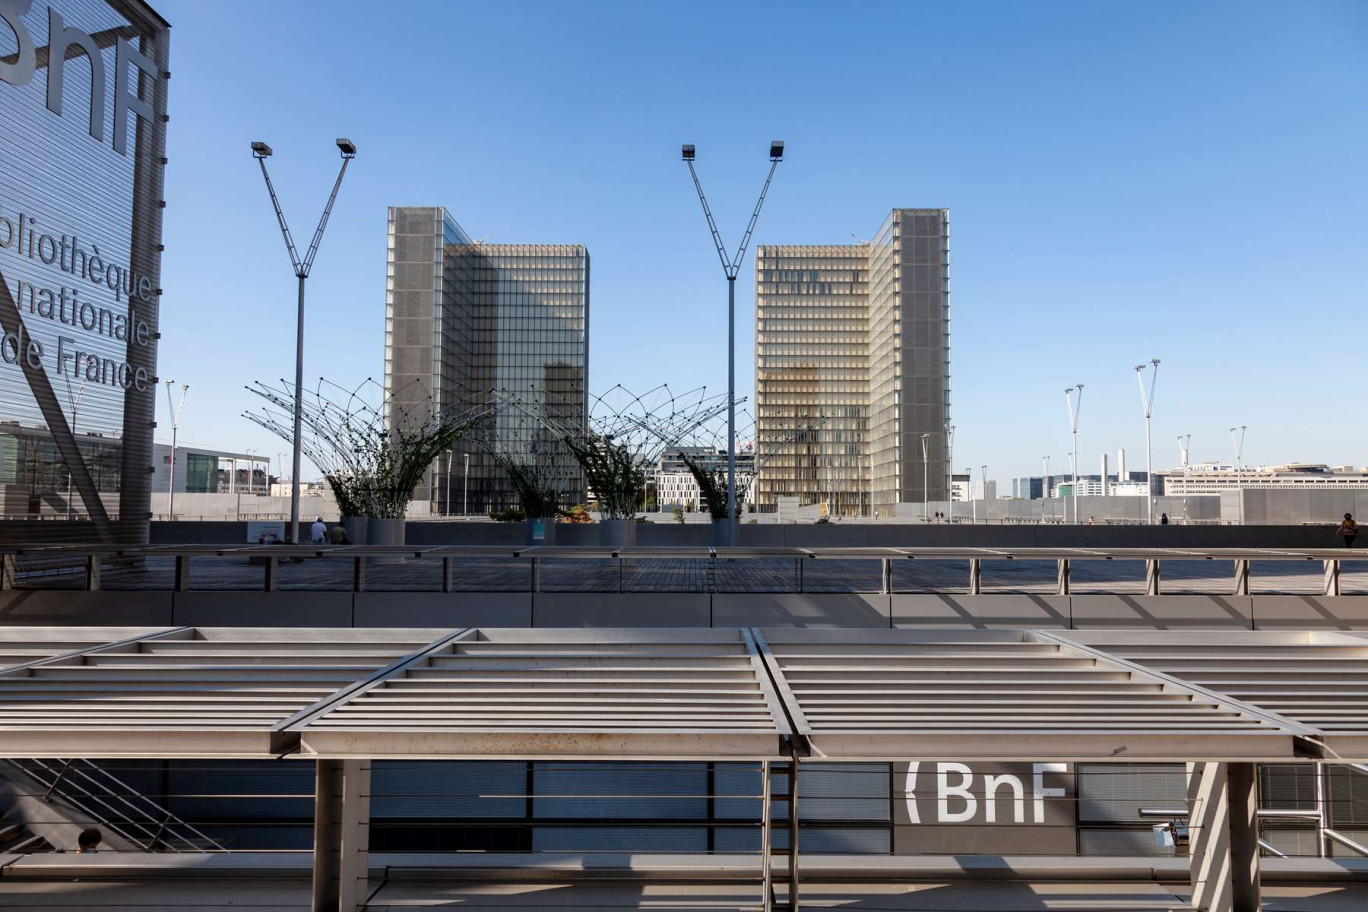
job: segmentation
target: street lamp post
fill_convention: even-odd
[[[747,228],[734,258],[730,260],[697,176],[694,163],[696,152],[694,144],[682,145],[682,160],[687,164],[697,192],[728,283],[728,433],[727,492],[728,542],[734,546],[737,540],[735,452],[735,282],[741,262],[752,235],[778,163],[783,159],[784,142],[775,140],[770,145],[769,155],[771,166]]]
[[[451,485],[452,451],[449,449],[447,453],[446,475],[445,482],[445,494],[443,507],[445,515],[451,515]]]
[[[1150,360],[1153,370],[1150,375],[1150,384],[1147,392],[1144,381],[1145,364],[1136,365],[1135,369],[1139,385],[1143,411],[1146,423],[1146,444],[1147,466],[1146,478],[1147,488],[1147,523],[1153,524],[1153,514],[1154,500],[1152,476],[1152,451],[1151,418],[1157,372],[1160,360],[1156,358]]]
[[[953,522],[954,509],[953,504],[953,447],[955,426],[947,423],[946,430],[946,449],[945,462],[947,475],[946,480],[946,500],[949,516],[947,521]]]
[[[1072,451],[1070,455],[1072,487],[1072,497],[1074,509],[1074,523],[1078,524],[1078,505],[1079,483],[1077,469],[1078,443],[1078,422],[1083,384],[1079,383],[1072,387],[1066,388],[1066,398],[1070,419],[1072,438]],[[1077,400],[1073,395],[1076,390]]]
[[[977,524],[977,498],[975,498],[972,486],[972,467],[966,467],[965,472],[965,476],[967,480],[966,489],[966,493],[971,503],[971,523]]]
[[[470,453],[463,453],[464,463],[463,490],[463,505],[462,516],[468,516],[468,481],[470,462]]]
[[[929,450],[929,434],[923,433],[921,436],[921,445],[923,457],[923,519],[924,523],[929,522],[929,479],[928,472]]]
[[[68,396],[71,407],[71,433],[74,439],[77,433],[77,418],[87,381],[82,381],[73,395],[69,376],[66,381]],[[71,520],[74,514],[73,493],[73,477],[69,469],[66,496],[67,519]]]
[[[168,518],[174,521],[175,517],[174,508],[174,491],[179,421],[189,384],[182,384],[179,402],[172,408],[171,388],[176,381],[167,379],[165,386],[168,402],[168,409],[172,419],[172,442],[170,458],[170,468],[168,488]]]
[[[987,490],[987,479],[986,475],[987,465],[981,465],[981,482],[982,498],[985,503],[985,523],[989,522],[990,518],[990,508],[988,507]]]
[[[1042,457],[1043,468],[1042,485],[1042,514],[1041,519],[1043,524],[1046,518],[1047,507],[1049,506],[1049,484],[1050,480],[1049,469],[1050,456],[1047,455]]]
[[[294,397],[291,496],[291,539],[295,544],[301,541],[299,524],[302,416],[303,404],[302,396],[303,370],[305,285],[349,162],[356,156],[356,147],[348,138],[337,138],[336,143],[342,158],[342,165],[305,257],[301,260],[296,249],[277,196],[266,168],[265,159],[273,154],[271,147],[260,141],[250,143],[252,154],[258,160],[298,282],[296,361]]]
[[[1243,499],[1242,476],[1242,452],[1245,438],[1246,426],[1230,427],[1232,443],[1236,459],[1236,470],[1237,496],[1239,500],[1239,522],[1242,526],[1245,522],[1245,511]],[[1237,439],[1236,435],[1237,430],[1239,434]]]

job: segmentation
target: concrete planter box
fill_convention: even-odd
[[[343,522],[347,535],[348,540],[355,545],[361,545],[368,544],[368,525],[369,521],[367,517],[346,517]]]
[[[366,533],[368,537],[366,544],[376,546],[397,546],[405,544],[405,519],[381,519],[372,517],[366,519]],[[401,563],[406,559],[402,556],[395,557],[369,558],[369,560],[379,563]]]
[[[710,545],[714,547],[724,547],[730,545],[729,524],[727,520],[723,519],[713,519],[711,522],[711,532]]]
[[[606,520],[599,523],[599,541],[602,546],[615,548],[635,546],[637,541],[637,529],[638,523],[634,520]]]
[[[532,545],[556,545],[556,527],[555,516],[549,517],[529,517],[526,521],[526,531],[525,544]]]

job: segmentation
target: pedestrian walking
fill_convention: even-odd
[[[327,540],[328,529],[321,516],[318,516],[312,525],[311,530],[311,541],[316,544],[323,543]]]
[[[1357,524],[1350,513],[1345,513],[1343,521],[1339,525],[1335,533],[1341,535],[1344,540],[1344,547],[1352,549],[1358,530]]]
[[[1169,518],[1166,513],[1161,513],[1160,525],[1168,525],[1170,522]]]
[[[346,528],[344,522],[339,522],[328,532],[328,543],[336,545],[348,545],[352,544],[347,534]]]

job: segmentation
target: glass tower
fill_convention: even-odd
[[[835,514],[857,515],[879,510],[890,516],[894,504],[949,499],[950,360],[948,211],[940,209],[894,209],[870,242],[856,245],[761,245],[756,254],[756,359],[757,443],[763,458],[797,432],[796,440],[764,462],[757,485],[759,505],[774,505],[779,497],[796,497],[804,504],[822,502]],[[927,435],[924,461],[922,436]]]
[[[473,406],[490,406],[496,391],[508,394],[564,423],[582,425],[587,415],[589,257],[583,245],[485,244],[471,239],[444,207],[390,207],[388,226],[385,384],[400,406],[411,412],[429,407],[437,414],[458,414]],[[517,506],[505,473],[485,450],[464,442],[433,466],[426,485],[415,492],[415,501],[428,500],[438,514],[483,513]],[[519,453],[538,448],[545,433],[518,410],[502,410],[496,419],[499,444]],[[584,500],[583,480],[572,472],[565,506]]]

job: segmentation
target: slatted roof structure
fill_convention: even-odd
[[[1326,759],[1359,762],[1368,761],[1368,640],[1363,635],[1320,631],[1208,631],[1196,637],[1149,631],[1074,631],[1068,636],[1077,642],[1204,690],[1219,693],[1279,717],[1285,724],[1301,726],[1324,748]]]
[[[182,627],[159,630],[8,628],[2,637],[11,655],[33,655],[75,644],[75,649],[0,669],[0,757],[179,757],[633,759],[777,759],[794,755],[838,760],[1289,761],[1320,756],[1368,760],[1368,639],[1347,634],[1273,632],[785,629],[279,629]]]
[[[101,627],[53,628],[0,627],[0,670],[44,662],[69,653],[84,651],[127,638],[135,638],[161,632],[167,628],[105,628]]]
[[[275,723],[427,644],[439,631],[403,630],[205,628],[178,627],[151,633],[138,631],[50,659],[0,670],[0,752],[9,757],[199,757],[272,756],[271,735]],[[42,628],[33,630],[29,643],[46,643],[65,633],[72,641],[82,639],[83,628]],[[10,628],[6,634],[18,643],[19,629]]]
[[[853,760],[949,759],[966,760],[1177,760],[1290,759],[1298,755],[1297,738],[1305,732],[1216,694],[1200,692],[1082,649],[1052,634],[1032,631],[822,630],[785,628],[756,632],[759,643],[814,757]]]
[[[442,757],[573,758],[764,759],[785,757],[784,740],[791,732],[749,629],[615,630],[500,630],[465,630],[438,641],[402,667],[298,715],[283,730],[298,737],[304,754],[329,758]]]

